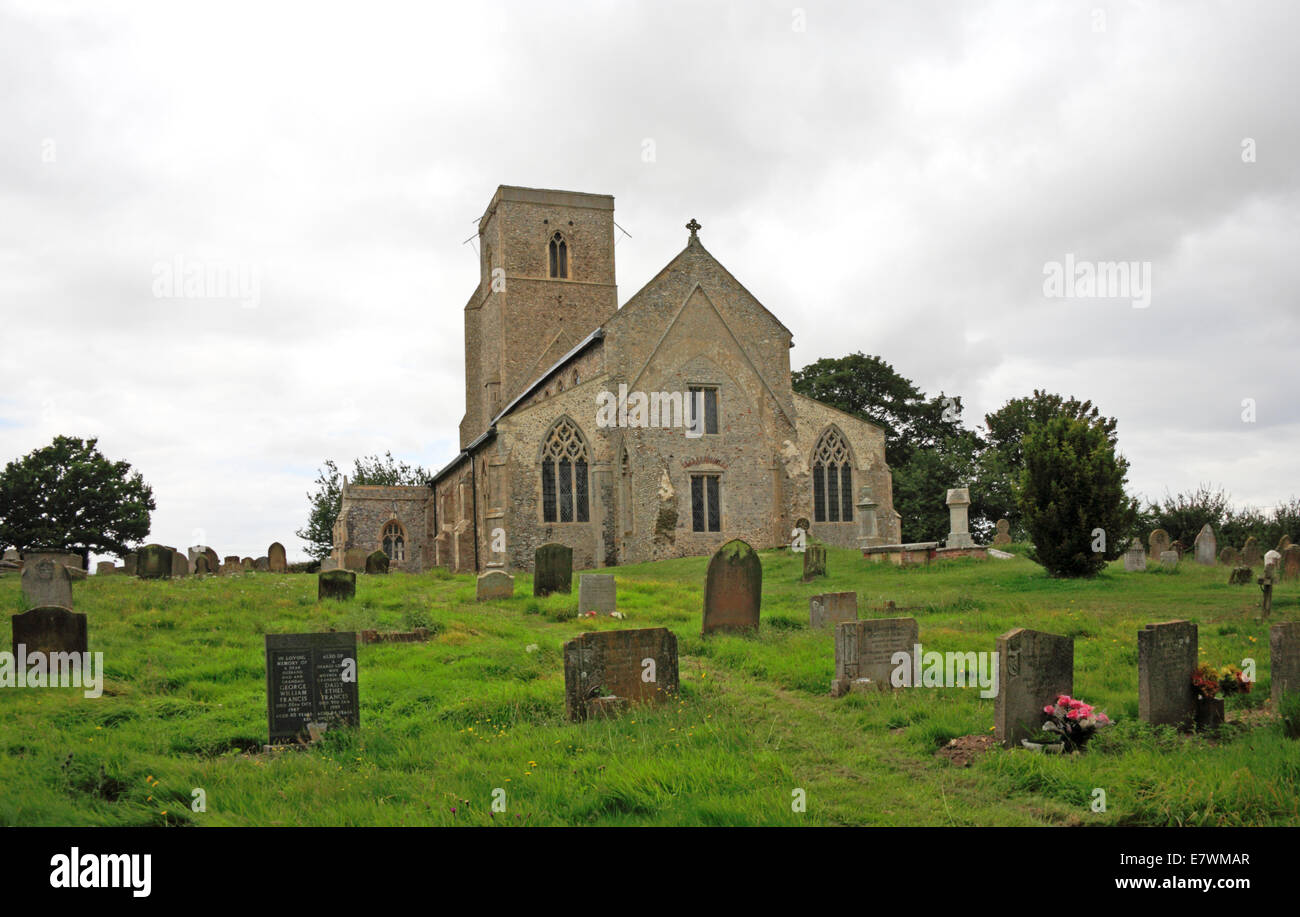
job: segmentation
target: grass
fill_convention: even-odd
[[[803,586],[799,555],[763,551],[762,627],[756,636],[699,636],[706,557],[617,568],[619,609],[627,619],[576,619],[576,594],[532,598],[530,575],[516,576],[516,599],[476,604],[473,577],[446,574],[359,576],[355,601],[317,603],[315,576],[262,574],[162,582],[98,576],[75,585],[77,609],[89,616],[91,650],[104,653],[105,695],[86,699],[78,689],[0,690],[0,825],[681,825],[1115,825],[1300,825],[1300,747],[1293,738],[1300,709],[1280,718],[1259,710],[1268,698],[1268,624],[1258,621],[1258,588],[1226,586],[1227,570],[1184,562],[1175,572],[1124,573],[1120,561],[1092,580],[1052,580],[1028,560],[956,560],[925,569],[866,564],[856,552],[830,548],[828,577]],[[935,754],[951,737],[991,733],[994,702],[973,689],[905,689],[873,696],[828,697],[834,666],[832,633],[807,627],[810,594],[857,590],[861,617],[878,616],[889,599],[918,619],[925,649],[992,651],[996,635],[1021,625],[1076,636],[1075,691],[1119,720],[1082,755],[1057,757],[994,749],[962,769]],[[310,750],[260,754],[267,731],[263,633],[369,629],[409,630],[420,625],[435,632],[429,643],[360,646],[361,729],[334,733]],[[1228,699],[1230,726],[1216,737],[1186,736],[1138,723],[1136,633],[1146,623],[1177,618],[1198,622],[1203,659],[1218,664],[1257,659],[1259,681],[1252,693]],[[667,626],[679,636],[681,691],[676,703],[576,726],[564,719],[562,645],[584,630]],[[1300,588],[1288,581],[1275,589],[1272,622],[1297,619]],[[20,610],[18,578],[0,577],[0,606]],[[795,790],[806,793],[806,812],[791,811]],[[1105,791],[1106,812],[1091,811],[1097,788]],[[191,810],[196,788],[206,796],[206,811]],[[493,793],[504,789],[505,811],[492,811]],[[0,646],[10,641],[6,614]]]

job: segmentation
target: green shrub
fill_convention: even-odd
[[[1283,733],[1287,737],[1293,739],[1300,738],[1300,693],[1290,692],[1283,694],[1278,709],[1278,713]]]

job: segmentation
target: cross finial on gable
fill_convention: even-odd
[[[690,233],[692,239],[696,238],[698,230],[702,228],[696,219],[692,218],[686,225]]]

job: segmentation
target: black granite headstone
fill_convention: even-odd
[[[357,677],[356,634],[350,633],[269,634],[265,636],[268,723],[271,744],[294,743],[309,736],[308,724],[319,725],[325,729],[359,725],[359,697]]]

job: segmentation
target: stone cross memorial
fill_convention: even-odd
[[[1195,721],[1196,707],[1192,677],[1198,664],[1198,630],[1196,624],[1182,620],[1147,625],[1138,633],[1139,699],[1139,716],[1142,721],[1155,725],[1189,726]]]
[[[902,652],[912,656],[919,641],[919,627],[915,618],[882,618],[840,623],[835,630],[835,676],[831,685],[831,696],[842,697],[856,686],[865,690],[892,689],[891,676],[896,667],[893,658],[895,653]]]
[[[1300,622],[1286,622],[1272,625],[1270,629],[1270,664],[1271,700],[1274,711],[1279,711],[1284,695],[1300,693]]]
[[[676,695],[679,683],[677,639],[670,630],[662,627],[585,633],[565,643],[563,649],[566,712],[570,720],[577,722],[598,714],[607,714],[633,703],[661,703]]]
[[[1044,720],[1044,707],[1055,702],[1058,695],[1073,695],[1074,638],[1019,628],[998,636],[996,643],[998,655],[998,691],[995,701],[995,740],[1004,747],[1018,746],[1024,738],[1032,740],[1041,734],[1041,725]]]
[[[752,547],[743,540],[735,539],[722,546],[713,556],[707,568],[703,612],[703,633],[707,635],[716,631],[730,631],[753,630],[758,628],[761,600],[762,574],[761,561]]]
[[[579,577],[579,614],[585,614],[591,610],[603,615],[616,611],[616,584],[614,575],[606,574],[584,574]]]
[[[540,545],[535,551],[534,582],[533,595],[540,598],[555,592],[570,594],[572,590],[572,549],[566,545],[555,543]]]
[[[356,633],[265,634],[265,649],[267,680],[267,703],[270,744],[303,742],[314,733],[337,727],[359,725],[359,696],[357,676]]]

